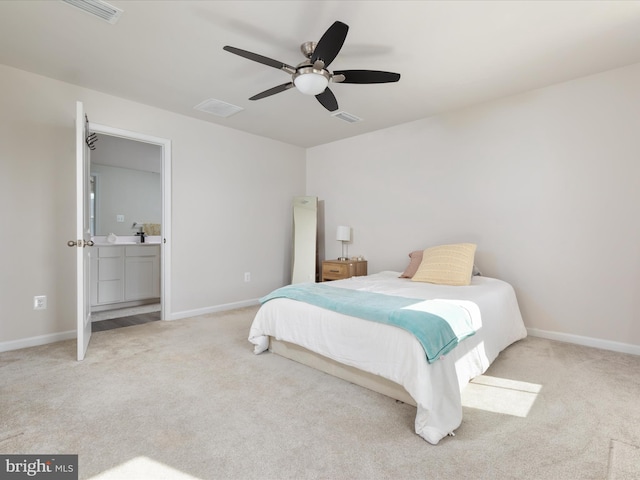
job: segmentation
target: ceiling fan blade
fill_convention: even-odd
[[[323,92],[315,96],[316,98],[327,110],[332,112],[338,109],[338,104],[336,98],[329,88],[326,88]]]
[[[391,72],[368,70],[345,70],[343,71],[337,71],[333,72],[334,78],[339,75],[344,76],[344,80],[333,80],[339,83],[368,84],[397,82],[400,78],[400,74]]]
[[[287,64],[258,54],[230,46],[224,46],[223,48],[224,50],[256,62],[282,70],[292,74],[295,72],[295,68]]]
[[[325,68],[335,59],[343,45],[349,29],[348,25],[338,21],[336,21],[323,35],[317,44],[310,60],[312,64],[319,60],[323,61]]]
[[[272,88],[255,95],[248,99],[250,100],[257,100],[279,93],[289,89],[294,86],[293,82],[289,82]]]

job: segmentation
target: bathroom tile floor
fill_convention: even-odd
[[[113,310],[92,313],[92,331],[95,332],[135,325],[160,320],[160,304],[147,305],[135,307]]]

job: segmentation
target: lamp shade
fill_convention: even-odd
[[[351,228],[348,226],[337,226],[336,240],[341,241],[350,241],[351,237]]]
[[[328,79],[324,75],[316,73],[305,73],[295,78],[294,83],[297,89],[302,93],[308,95],[317,95],[323,92],[328,87]]]

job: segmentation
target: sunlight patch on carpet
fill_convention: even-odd
[[[89,480],[111,480],[134,479],[175,480],[202,480],[197,477],[192,476],[149,458],[148,457],[140,456],[119,465],[115,467],[90,478]]]
[[[464,389],[462,393],[462,406],[471,408],[520,417],[527,417],[542,387],[542,385],[502,378],[482,375],[473,379]]]
[[[619,480],[636,479],[640,478],[640,447],[616,440],[612,439],[610,443],[610,448],[608,472],[607,480]]]

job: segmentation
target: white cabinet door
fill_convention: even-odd
[[[138,300],[157,297],[160,297],[159,251],[159,247],[153,246],[127,246],[125,252],[125,301]]]

